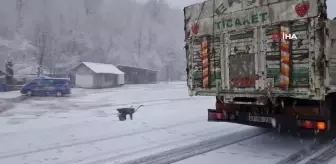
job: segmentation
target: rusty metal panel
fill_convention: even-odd
[[[297,40],[291,40],[290,47],[290,88],[310,87],[310,74],[309,69],[311,64],[309,59],[309,48],[311,43],[310,38],[315,36],[313,32],[311,36],[309,31],[312,30],[308,21],[304,20],[302,21],[293,21],[289,27],[291,33],[296,35]],[[265,42],[264,46],[265,51],[267,75],[266,74],[267,81],[273,83],[273,87],[281,87],[280,76],[280,56],[280,41],[273,41],[272,34],[280,31],[280,24],[264,27],[264,35]]]
[[[188,52],[189,57],[189,61],[191,61],[188,65],[190,72],[192,87],[195,88],[199,87],[200,88],[207,88],[211,89],[212,88],[216,89],[216,81],[220,80],[221,78],[221,74],[220,70],[221,66],[220,61],[220,47],[221,49],[220,41],[220,37],[204,36],[202,37],[195,37],[190,45],[189,49],[191,49],[192,50]],[[208,65],[207,70],[209,75],[208,79],[209,83],[209,87],[204,87],[203,75],[205,68],[203,67],[204,61],[202,57],[202,43],[204,40],[208,42],[208,47],[212,47],[206,52],[210,55],[209,56],[207,60]]]
[[[291,47],[291,69],[292,69],[290,77],[291,78],[290,85],[292,87],[310,87],[310,77],[309,68],[311,63],[309,60],[310,55],[309,51],[309,47],[311,43],[310,41],[310,37],[315,37],[310,35],[309,36],[309,31],[313,30],[311,27],[310,29],[309,22],[306,20],[302,21],[298,21],[294,22],[291,26],[291,33],[293,33],[297,36],[297,40],[292,40]]]
[[[236,30],[248,27],[253,27],[287,21],[309,18],[315,17],[319,15],[318,4],[318,0],[312,0],[296,1],[298,0],[278,1],[274,0],[274,2],[262,0],[209,0],[202,3],[192,5],[185,8],[185,24],[186,38],[188,38],[197,35],[203,35],[207,34],[220,33],[227,30]]]
[[[202,66],[202,55],[201,57],[202,52],[201,48],[202,40],[199,36],[191,41],[194,42],[190,45],[189,49],[193,50],[188,53],[189,57],[191,58],[189,58],[191,62],[189,64],[189,70],[190,68],[189,74],[191,82],[192,88],[199,88],[197,87],[203,88],[202,77],[202,71],[203,73]]]
[[[255,37],[255,31],[253,30],[249,30],[237,32],[232,32],[228,35],[226,47],[229,51],[228,57],[228,61],[229,79],[230,89],[239,88],[255,88],[256,82],[255,58],[256,52],[256,47],[254,43]]]
[[[329,64],[328,67],[328,71],[327,82],[330,87],[336,87],[336,20],[330,20],[329,19],[327,28],[329,32],[327,44],[325,45],[329,46],[327,48],[328,57],[327,59]]]
[[[269,87],[272,87],[272,94],[277,94],[283,96],[291,96],[303,98],[317,99],[321,98],[322,92],[317,91],[322,89],[321,80],[324,76],[321,67],[323,53],[325,44],[323,41],[323,32],[324,28],[323,23],[326,12],[325,1],[311,0],[238,0],[210,0],[205,2],[192,5],[185,8],[185,29],[188,66],[188,82],[190,89],[192,95],[225,95],[228,99],[233,96],[259,96],[269,92]],[[293,40],[288,43],[290,59],[289,68],[289,85],[285,90],[281,83],[281,41],[275,43],[272,34],[276,31],[280,31],[280,24],[286,23],[290,32],[295,34],[298,40]],[[209,63],[210,72],[209,77],[211,84],[209,88],[202,87],[202,58],[201,41],[204,37],[208,38],[210,56]],[[221,85],[220,89],[217,87],[218,81]],[[250,33],[245,32],[250,30],[254,31]],[[334,70],[330,70],[330,74]]]

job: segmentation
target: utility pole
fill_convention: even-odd
[[[38,58],[39,56],[38,63],[38,69],[37,67],[38,71],[37,74],[39,78],[42,75],[43,71],[42,72],[43,68],[42,69],[43,65],[44,56],[46,52],[46,33],[43,31],[40,38],[38,38],[39,40],[40,46],[39,44],[40,48],[39,46],[39,50],[38,54],[39,52]]]
[[[169,68],[168,63],[165,68],[166,68],[165,79],[166,82],[170,81],[169,80]]]
[[[138,49],[137,47],[138,51],[137,49],[138,55],[139,58],[141,55],[142,41],[141,43],[142,39],[143,25],[144,13],[143,11],[140,22],[140,29],[138,43]]]
[[[24,0],[16,0],[16,4],[17,16],[16,28],[16,32],[20,37],[21,33],[21,30],[23,26],[23,6],[26,1],[24,3]]]
[[[13,69],[13,65],[12,61],[7,61],[6,66],[6,84],[9,85],[13,85],[13,73],[14,75]]]

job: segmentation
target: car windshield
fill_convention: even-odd
[[[50,79],[41,79],[40,82],[41,85],[52,85],[54,82],[54,80]]]
[[[60,84],[68,84],[67,80],[59,79],[54,79],[53,82],[53,84],[57,84],[55,85]]]

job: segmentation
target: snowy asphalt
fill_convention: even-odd
[[[69,97],[56,98],[50,97],[36,97],[13,103],[10,109],[0,114],[0,163],[17,164],[105,164],[121,163],[130,164],[140,163],[165,164],[174,163],[178,164],[232,163],[284,164],[295,163],[326,163],[335,157],[334,143],[314,141],[314,137],[301,138],[253,127],[224,123],[208,123],[206,109],[214,107],[214,100],[210,97],[189,97],[184,82],[176,82],[167,84],[139,85],[125,86],[120,88],[96,90],[74,89],[74,94]],[[116,116],[116,108],[144,104],[134,116],[134,120],[120,122]]]

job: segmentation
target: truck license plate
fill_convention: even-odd
[[[268,123],[272,123],[272,118],[270,117],[254,116],[250,116],[248,117],[249,121],[254,122],[259,122]]]

